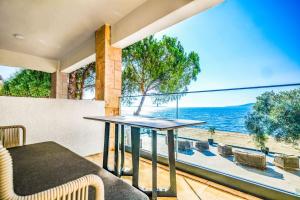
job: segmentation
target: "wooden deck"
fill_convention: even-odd
[[[260,199],[252,196],[230,188],[226,187],[204,179],[182,172],[177,170],[177,184],[178,198],[176,199],[183,200],[240,200],[244,199],[253,200],[258,200]],[[140,163],[140,181],[139,185],[151,189],[151,161],[141,158]],[[167,188],[169,183],[169,173],[167,167],[162,165],[158,165],[158,173],[159,175],[158,180],[158,184],[159,188]],[[89,160],[101,166],[102,164],[102,154],[98,154],[86,157]],[[126,154],[126,158],[125,165],[128,169],[131,165],[131,154]],[[110,156],[109,165],[112,169],[113,158],[113,154],[111,151]],[[131,184],[131,177],[122,177],[125,181]],[[163,197],[165,198],[157,198],[163,200],[173,200],[177,198],[169,198]]]

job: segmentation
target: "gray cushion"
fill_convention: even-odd
[[[9,149],[13,162],[14,190],[19,195],[28,195],[42,191],[65,183],[71,181],[88,174],[96,174],[100,176],[104,182],[105,192],[105,200],[115,200],[119,199],[126,200],[146,200],[150,199],[146,195],[117,177],[91,162],[83,158],[69,150],[58,144],[53,142],[45,142],[43,143],[33,144]]]

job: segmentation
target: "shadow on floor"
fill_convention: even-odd
[[[274,154],[269,153],[267,156],[268,157],[274,158],[275,157]]]
[[[230,156],[224,157],[224,156],[222,157],[232,162],[234,162],[234,156]]]
[[[300,169],[293,169],[295,170],[289,169],[284,170],[289,173],[293,174],[299,177],[300,177]]]
[[[179,153],[191,156],[192,154],[193,156],[195,152],[193,151],[195,150],[189,149],[185,150],[178,150]]]
[[[215,154],[210,151],[201,151],[203,152],[199,152],[205,155],[206,156],[211,156],[209,157],[213,156],[216,156],[216,154]]]
[[[274,178],[281,179],[283,180],[284,179],[283,174],[276,171],[272,168],[267,166],[268,167],[264,170],[262,170],[246,166],[238,164],[241,167],[248,171],[262,175],[267,176]]]
[[[217,144],[213,144],[209,146],[215,147],[219,146]]]

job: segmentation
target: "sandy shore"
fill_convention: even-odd
[[[238,146],[250,148],[254,148],[258,149],[253,141],[252,137],[250,135],[239,133],[232,132],[216,131],[216,132],[213,137],[214,141],[218,143],[224,143],[226,144]],[[278,152],[292,155],[296,155],[300,156],[300,146],[293,147],[292,145],[278,142],[273,138],[269,136],[268,142],[267,140],[266,146],[269,147],[270,151],[274,152]],[[179,129],[178,135],[179,137],[183,137],[201,140],[206,140],[210,137],[209,133],[205,130],[193,128],[185,128],[183,129]]]

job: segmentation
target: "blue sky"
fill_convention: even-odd
[[[289,83],[300,82],[300,28],[299,24],[300,16],[300,1],[296,0],[225,0],[223,3],[213,8],[160,32],[155,36],[160,37],[164,34],[178,38],[187,52],[194,51],[198,53],[200,57],[200,63],[202,71],[198,77],[197,81],[192,83],[189,87],[190,91],[195,90],[262,85]],[[256,96],[262,92],[262,90],[250,91],[219,93],[200,95],[189,95],[180,100],[181,106],[221,106],[235,104],[240,104],[254,102]],[[0,66],[0,73],[5,79],[16,70]],[[172,105],[175,103],[171,103],[167,105]]]
[[[190,86],[190,90],[197,90],[202,89],[236,87],[266,84],[273,84],[295,82],[299,82],[300,72],[300,25],[299,27],[300,14],[296,9],[300,9],[300,1],[272,0],[225,0],[225,2],[209,10],[180,23],[157,34],[160,35],[164,34],[176,37],[180,40],[186,51],[194,51],[199,54],[202,72],[199,76],[197,81]],[[288,2],[295,2],[289,6]]]
[[[4,80],[6,80],[13,74],[19,70],[19,68],[11,67],[1,66],[0,64],[0,74]]]
[[[300,1],[294,0],[225,0],[225,2],[215,7],[156,34],[159,37],[166,35],[177,37],[181,42],[187,52],[194,51],[198,53],[200,57],[200,62],[202,71],[198,77],[197,81],[192,83],[189,88],[190,91],[195,90],[262,85],[289,83],[300,82],[300,28],[299,24],[300,16]],[[181,100],[180,104],[183,106],[211,106],[216,105],[220,106],[234,104],[241,104],[255,101],[255,97],[266,90],[258,90],[254,91],[246,91],[208,94],[202,95],[189,95]]]

